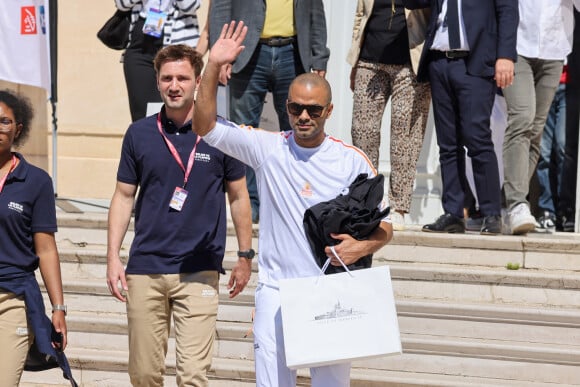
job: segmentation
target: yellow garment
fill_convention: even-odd
[[[266,0],[266,10],[264,27],[262,31],[261,38],[278,37],[290,37],[296,35],[294,21],[293,0]]]

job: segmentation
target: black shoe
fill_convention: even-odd
[[[483,223],[480,232],[483,235],[492,235],[501,234],[502,230],[502,219],[500,215],[494,215],[492,216],[487,216],[483,219]]]
[[[574,217],[570,217],[572,218],[564,218],[562,227],[562,231],[565,232],[575,232],[575,221]]]
[[[434,223],[428,224],[423,226],[422,231],[426,232],[445,233],[465,233],[465,223],[463,218],[460,218],[448,213],[447,213],[440,216]]]
[[[539,217],[536,221],[536,227],[538,227],[541,229],[547,230],[551,230],[555,229],[556,225],[556,216],[552,213],[548,211],[543,211],[543,215]]]

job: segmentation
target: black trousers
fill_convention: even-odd
[[[481,212],[483,216],[501,215],[499,171],[490,129],[490,117],[496,90],[495,82],[491,77],[487,78],[468,75],[465,58],[449,59],[432,52],[429,64],[429,75],[431,86],[434,117],[439,151],[442,182],[442,204],[445,212],[462,219],[466,193],[469,189],[465,172],[465,146],[472,161],[475,184]]]
[[[577,176],[578,150],[580,115],[580,13],[574,10],[575,22],[574,36],[572,53],[568,56],[568,80],[566,88],[566,131],[565,154],[562,181],[562,185],[560,188],[560,201],[558,211],[559,216],[565,215],[566,217],[574,216],[575,211]]]
[[[128,93],[131,116],[133,122],[146,116],[147,103],[151,102],[162,102],[156,82],[156,76],[153,64],[153,60],[156,54],[162,47],[163,37],[157,38],[142,33],[144,19],[140,18],[134,27],[131,38],[131,42],[125,53],[123,66],[125,79]]]

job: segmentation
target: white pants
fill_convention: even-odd
[[[286,364],[281,315],[279,290],[263,284],[259,284],[256,291],[255,298],[256,310],[254,322],[254,349],[257,387],[296,387],[296,371],[288,368]],[[350,387],[350,374],[351,362],[310,368],[311,387]]]

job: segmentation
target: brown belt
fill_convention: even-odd
[[[259,39],[259,43],[267,45],[276,47],[283,46],[291,44],[295,42],[295,37],[293,36],[291,37],[279,37],[261,38]]]

